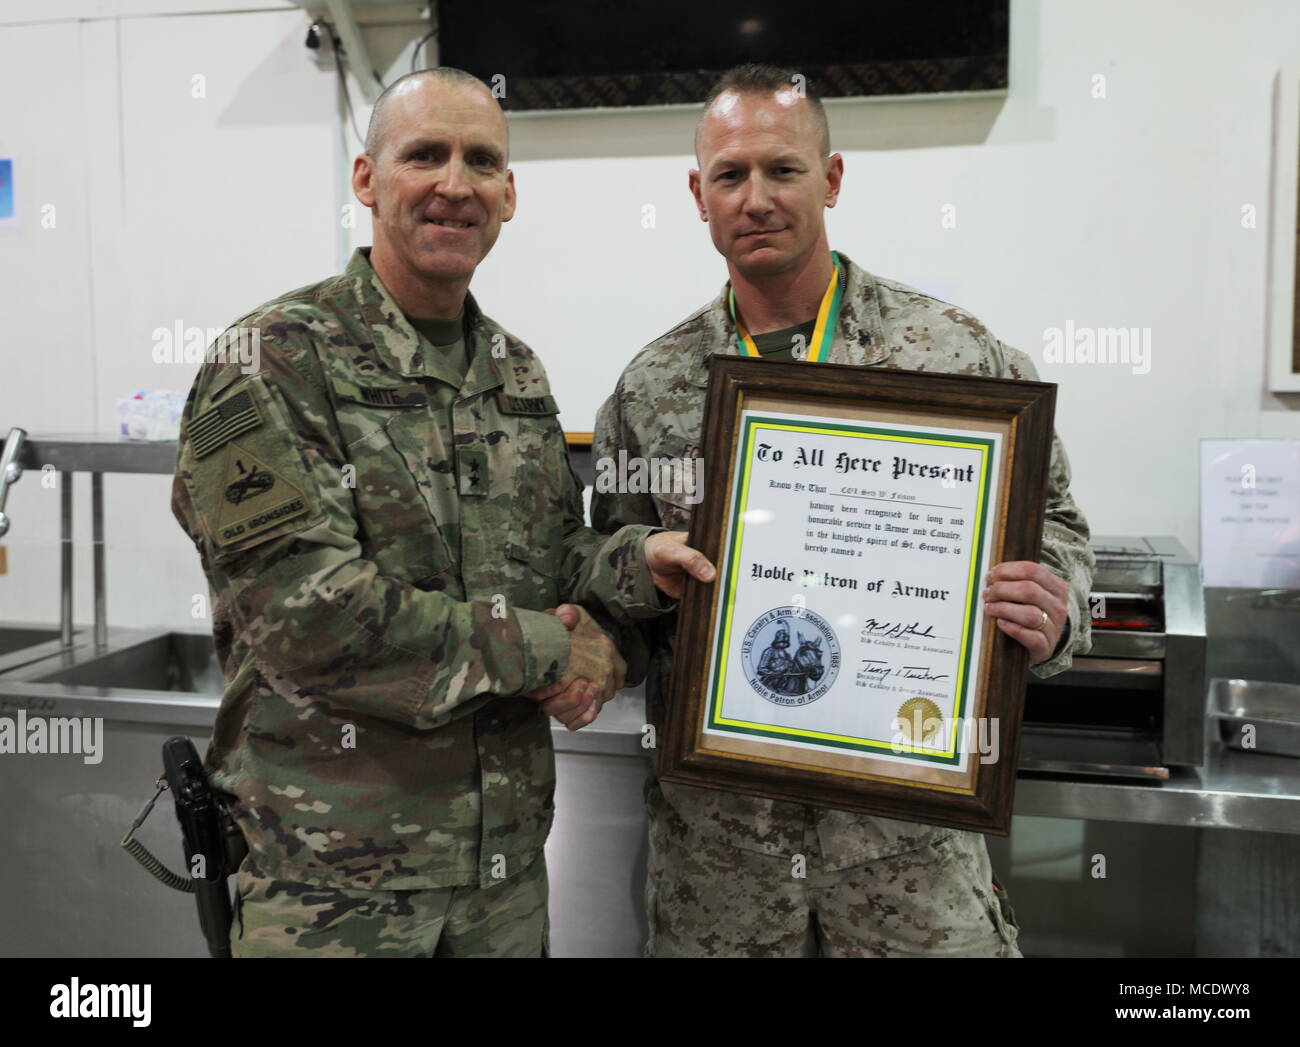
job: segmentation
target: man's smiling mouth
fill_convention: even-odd
[[[425,221],[429,223],[444,227],[455,228],[470,228],[474,223],[465,221],[460,221],[448,219],[436,219],[426,219]]]

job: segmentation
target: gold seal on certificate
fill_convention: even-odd
[[[796,368],[720,356],[713,358],[705,438],[705,492],[690,539],[720,566],[715,584],[688,586],[679,622],[669,735],[661,760],[661,777],[807,803],[993,832],[1007,831],[1027,656],[983,614],[983,579],[992,565],[1007,559],[1037,559],[1055,387],[1042,383],[818,365]]]

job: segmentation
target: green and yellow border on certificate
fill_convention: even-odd
[[[796,423],[786,419],[745,414],[737,448],[744,466],[737,470],[720,592],[716,649],[710,688],[706,698],[706,731],[797,741],[866,753],[883,758],[919,760],[952,767],[962,762],[958,733],[971,703],[971,660],[979,639],[976,633],[993,462],[997,444],[991,439],[975,435],[956,437],[951,433],[915,428],[888,428],[808,420]],[[756,434],[766,430],[835,435],[866,440],[929,445],[975,450],[979,455],[979,481],[961,630],[953,715],[948,718],[946,744],[940,747],[908,744],[725,718],[722,712],[727,676],[727,656],[730,651],[739,559],[750,490],[750,478]]]

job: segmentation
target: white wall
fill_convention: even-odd
[[[1006,99],[836,102],[830,108],[833,138],[846,157],[846,189],[829,219],[833,244],[872,271],[925,287],[970,310],[1038,361],[1043,379],[1060,383],[1057,423],[1075,465],[1074,491],[1097,533],[1170,533],[1197,547],[1197,439],[1209,436],[1300,438],[1299,404],[1269,395],[1264,386],[1273,81],[1282,62],[1300,59],[1300,7],[1291,0],[1247,0],[1228,11],[1208,1],[1018,0],[1012,4],[1012,87]],[[337,217],[355,138],[340,149],[334,78],[307,61],[301,44],[308,17],[279,0],[259,4],[134,0],[130,3],[14,0],[0,9],[0,155],[18,154],[24,228],[0,235],[0,278],[6,313],[0,361],[0,429],[17,423],[35,433],[108,428],[115,396],[143,386],[188,389],[194,366],[153,364],[150,331],[161,325],[221,326],[264,299],[337,270],[348,251]],[[543,354],[570,430],[590,430],[596,409],[635,350],[715,294],[725,275],[684,188],[694,116],[682,111],[512,116],[512,155],[521,206],[473,285],[485,309]],[[167,478],[108,476],[109,622],[203,627],[188,617],[191,596],[206,589],[195,554],[169,514]],[[10,497],[9,573],[0,578],[0,620],[57,618],[57,495],[27,476]],[[1043,365],[1044,330],[1066,325],[1151,328],[1152,370],[1142,376],[1123,366]],[[79,561],[78,619],[90,618],[88,542]],[[41,228],[41,204],[57,205],[57,228]],[[1242,229],[1241,207],[1258,208],[1258,228]],[[1106,76],[1106,98],[1093,98],[1093,75]],[[193,98],[193,76],[205,75],[206,99]],[[956,206],[956,229],[940,223],[946,204]],[[88,496],[80,502],[80,533],[88,536]],[[642,227],[646,204],[655,209],[654,228]],[[368,242],[365,220],[353,240]]]
[[[199,4],[173,3],[9,4],[0,13],[0,155],[16,154],[22,228],[0,236],[0,276],[6,315],[0,364],[0,430],[16,424],[34,434],[112,429],[116,397],[140,388],[189,389],[197,364],[154,362],[155,328],[225,326],[258,302],[333,272],[337,223],[335,80],[304,57],[305,15],[282,2],[284,10],[171,17]],[[169,477],[110,475],[105,478],[109,623],[205,628],[189,616],[193,594],[207,592],[197,556],[169,512]],[[0,621],[58,619],[59,494],[30,473],[10,493],[9,573],[0,578]],[[92,614],[89,478],[77,477],[76,620],[89,621]],[[54,205],[54,227],[41,223],[46,204]],[[20,24],[38,9],[53,21]]]

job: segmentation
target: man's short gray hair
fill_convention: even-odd
[[[704,102],[704,108],[696,127],[695,148],[698,161],[700,129],[707,114],[721,95],[727,93],[772,95],[782,90],[793,90],[800,94],[810,108],[819,131],[820,138],[819,149],[824,158],[831,153],[829,127],[823,104],[806,77],[795,69],[765,64],[749,63],[728,69],[712,87]]]

